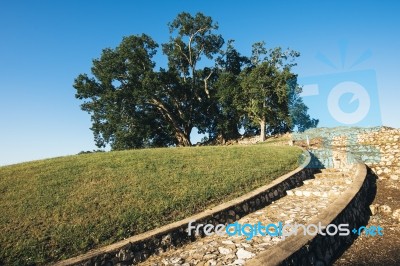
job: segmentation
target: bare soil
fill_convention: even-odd
[[[355,241],[334,264],[335,266],[354,265],[400,265],[400,225],[398,219],[397,221],[392,217],[392,213],[385,214],[379,211],[376,215],[370,217],[368,226],[380,226],[384,229],[383,231],[384,235],[372,237],[370,236],[361,236],[355,240]],[[386,179],[384,180],[377,180],[377,193],[372,204],[386,205],[390,207],[392,211],[400,208],[400,195],[399,182]]]

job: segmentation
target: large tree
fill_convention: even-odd
[[[152,58],[156,52],[157,44],[148,36],[144,34],[140,36],[132,36],[124,38],[119,46],[114,49],[104,49],[100,58],[93,60],[92,77],[85,74],[79,75],[75,80],[76,98],[86,101],[81,105],[81,109],[91,114],[92,128],[97,146],[103,147],[109,142],[113,149],[119,149],[136,148],[150,146],[161,146],[172,145],[176,142],[171,136],[172,128],[160,118],[157,110],[147,104],[148,99],[143,96],[151,94],[147,85],[149,79],[153,79],[155,74],[153,70],[155,65]]]
[[[158,46],[148,35],[126,37],[116,49],[104,49],[100,59],[93,60],[92,77],[82,74],[77,77],[74,84],[77,99],[85,100],[81,107],[92,115],[93,129],[96,143],[100,148],[110,142],[113,149],[121,149],[151,146],[164,146],[168,145],[191,146],[190,134],[194,126],[204,127],[204,120],[207,115],[207,108],[210,104],[208,80],[214,72],[210,69],[197,70],[197,64],[203,56],[211,59],[219,50],[224,42],[221,36],[213,33],[218,27],[211,18],[199,13],[194,17],[187,13],[180,13],[174,21],[169,24],[171,38],[168,43],[162,45],[163,51],[168,57],[169,66],[167,70],[154,71],[155,64],[152,60]]]
[[[273,133],[288,131],[292,128],[292,120],[290,116],[290,99],[289,95],[295,79],[296,75],[291,72],[291,68],[295,65],[294,59],[299,56],[298,52],[291,50],[282,51],[279,47],[273,49],[267,50],[264,42],[260,42],[253,45],[251,60],[251,66],[244,70],[242,73],[243,78],[241,83],[243,90],[243,95],[246,100],[243,109],[251,121],[259,123],[261,141],[264,141],[266,137],[266,132]]]
[[[240,137],[239,130],[242,126],[242,118],[244,114],[242,106],[244,102],[243,95],[243,91],[240,82],[241,82],[241,78],[240,74],[245,66],[247,66],[250,62],[249,58],[241,55],[234,46],[234,40],[229,40],[225,51],[222,51],[217,60],[217,71],[216,79],[214,83],[215,92],[213,95],[215,100],[216,112],[217,115],[213,124],[211,124],[212,129],[209,133],[211,137],[217,138],[224,143],[226,140],[235,139]]]
[[[207,66],[202,69],[198,69],[198,63],[202,58],[206,58],[210,60],[218,53],[224,42],[222,36],[213,32],[218,29],[218,25],[212,21],[212,18],[199,13],[194,16],[188,13],[184,12],[179,14],[176,19],[169,24],[169,28],[171,37],[169,42],[162,45],[163,51],[168,57],[168,67],[178,76],[182,96],[180,104],[185,109],[177,112],[176,120],[181,120],[178,130],[179,134],[179,143],[185,146],[191,145],[190,138],[190,134],[194,126],[203,131],[207,128],[208,113],[212,104],[210,98],[210,89],[209,82],[215,71]],[[157,106],[162,112],[164,107]]]
[[[82,74],[75,79],[76,98],[84,101],[80,107],[92,115],[92,128],[97,146],[102,147],[109,143],[113,149],[121,149],[164,146],[191,146],[190,135],[194,127],[201,133],[208,133],[211,139],[227,140],[239,137],[239,129],[252,127],[251,123],[258,122],[264,138],[266,126],[269,133],[280,132],[292,129],[295,124],[300,131],[317,123],[307,115],[307,108],[298,96],[298,89],[296,77],[291,71],[292,61],[299,53],[292,51],[283,51],[279,48],[267,50],[262,42],[254,44],[251,59],[240,54],[233,46],[233,41],[229,41],[224,52],[221,49],[224,43],[222,36],[216,33],[218,26],[211,18],[201,13],[194,15],[182,12],[169,25],[170,41],[162,45],[162,50],[168,61],[168,68],[156,70],[153,58],[159,46],[152,38],[145,34],[123,38],[121,44],[115,48],[104,49],[99,59],[93,60],[92,75]]]

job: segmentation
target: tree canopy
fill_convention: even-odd
[[[284,51],[279,47],[267,50],[263,42],[254,43],[251,57],[242,56],[235,48],[233,40],[229,40],[224,48],[224,39],[217,31],[219,26],[210,17],[200,13],[193,15],[182,12],[169,24],[170,40],[160,46],[147,34],[124,37],[120,45],[113,49],[107,48],[103,50],[100,58],[94,59],[91,74],[80,74],[75,80],[76,98],[84,101],[80,107],[91,115],[92,125],[96,146],[101,147],[110,144],[113,149],[172,146],[191,146],[190,135],[193,129],[197,128],[200,133],[208,133],[210,140],[224,141],[237,138],[242,127],[247,132],[261,133],[262,139],[268,134],[287,132],[296,128],[301,131],[317,125],[319,120],[311,119],[307,112],[307,108],[299,96],[301,89],[297,83],[297,75],[292,72],[295,58],[299,56],[298,52],[291,50]],[[153,57],[160,48],[168,60],[168,67],[157,69]],[[206,60],[201,68],[199,63],[202,59]]]

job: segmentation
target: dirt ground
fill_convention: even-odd
[[[368,226],[379,226],[383,227],[384,236],[377,236],[373,237],[369,236],[361,236],[355,240],[355,241],[334,264],[335,266],[354,265],[400,265],[400,225],[398,219],[397,221],[392,217],[392,213],[386,214],[382,212],[379,212],[375,215],[370,217]],[[377,180],[377,193],[372,204],[386,205],[390,207],[392,211],[400,208],[400,195],[399,182],[386,179],[384,180]]]

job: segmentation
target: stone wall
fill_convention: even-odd
[[[246,264],[251,266],[260,265],[331,265],[346,248],[349,247],[356,237],[352,232],[347,236],[324,236],[320,235],[312,236],[304,236],[303,231],[300,229],[297,235],[288,238],[273,248],[259,255]],[[351,230],[367,224],[370,214],[369,206],[376,189],[375,184],[376,179],[372,171],[368,170],[368,176],[366,166],[360,162],[355,164],[348,165],[354,173],[355,177],[353,183],[341,197],[333,202],[326,211],[317,216],[310,224],[316,224],[320,223],[324,226],[331,224],[349,224],[349,229]],[[329,159],[332,153],[336,154],[340,158],[340,163],[347,162],[347,157],[352,155],[335,151],[322,151],[316,155],[320,157],[320,161],[316,159],[321,165],[324,161],[330,165]],[[314,153],[313,158],[317,158]]]
[[[347,247],[350,246],[356,237],[351,231],[349,236],[341,236],[337,235],[333,236],[326,236],[318,235],[296,252],[282,262],[281,265],[331,265]],[[364,174],[364,181],[361,188],[350,202],[338,215],[330,224],[349,224],[350,231],[351,230],[367,224],[370,216],[369,205],[371,202],[369,196],[373,190],[374,186],[374,177],[365,178]],[[342,207],[338,204],[335,204],[330,207],[331,211],[335,209],[339,209]],[[366,172],[362,171],[360,172],[363,174]]]
[[[307,167],[311,160],[309,153],[305,151],[302,165],[295,170],[275,180],[271,183],[255,190],[243,196],[188,218],[162,227],[127,239],[109,246],[97,249],[80,256],[59,262],[55,265],[131,265],[146,260],[150,255],[162,252],[172,247],[178,247],[188,242],[196,240],[193,233],[189,238],[187,230],[188,223],[193,220],[197,221],[191,225],[210,223],[215,225],[232,223],[244,216],[268,205],[272,202],[286,195],[286,191],[302,185],[302,181],[311,177],[316,169]]]

